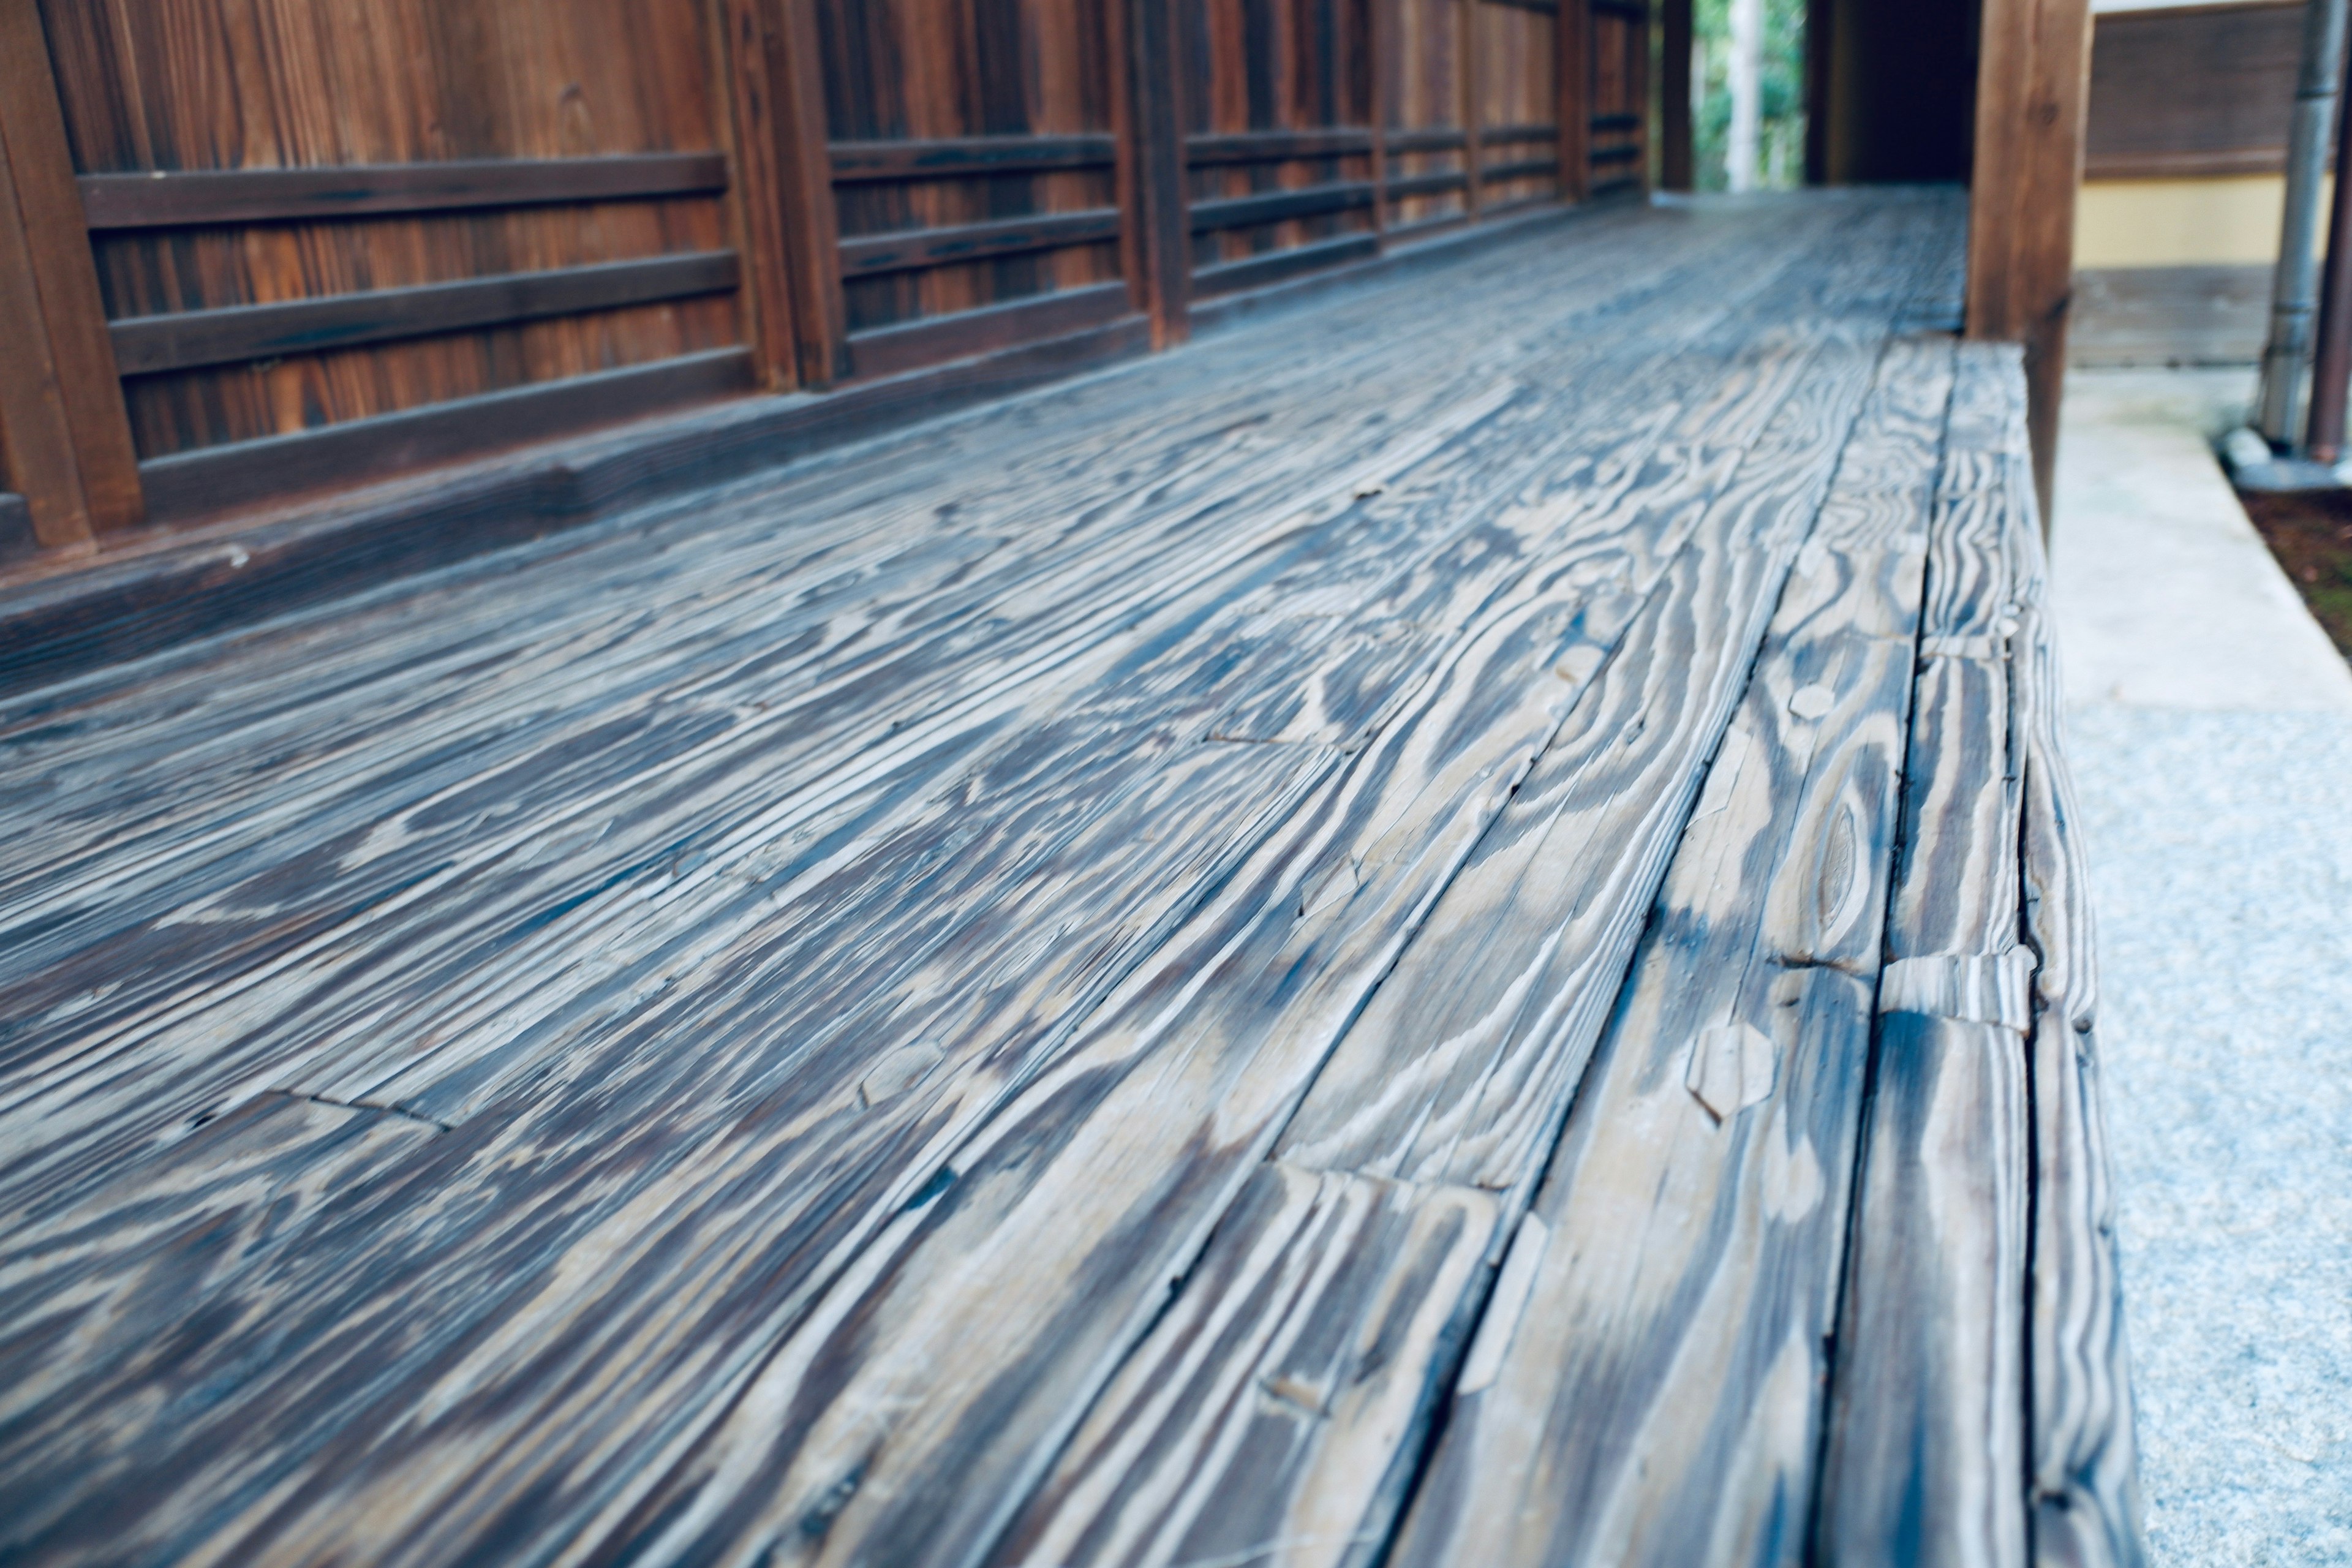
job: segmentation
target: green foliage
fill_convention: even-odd
[[[1760,86],[1759,185],[1783,187],[1802,184],[1804,130],[1804,0],[1763,0],[1763,31]],[[1723,190],[1727,187],[1726,159],[1732,108],[1727,71],[1730,54],[1729,0],[1695,0],[1694,142],[1696,184],[1702,190]]]

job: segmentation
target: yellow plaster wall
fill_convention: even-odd
[[[2275,258],[2284,204],[2284,175],[2240,175],[2200,178],[2090,181],[2082,185],[2077,211],[2075,266],[2082,268],[2268,263]]]

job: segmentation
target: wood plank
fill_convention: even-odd
[[[2029,1017],[1891,1010],[1982,991],[1913,979],[1882,990],[1866,1146],[1861,1169],[1821,1506],[1821,1548],[1832,1562],[1870,1563],[1893,1551],[1920,1563],[2020,1563],[2027,1557],[2023,1397],[2030,1133],[2025,1047]],[[2012,507],[2024,484],[2024,390],[2013,353],[1973,349],[1960,357],[1930,548],[1904,793],[1902,856],[1886,931],[1888,963],[1951,968],[2018,959],[2020,793],[2012,761],[2008,647],[2020,584],[2011,570]]]
[[[1802,1563],[1820,1436],[1819,1392],[1827,1377],[1888,886],[1928,512],[1927,486],[1899,477],[1931,474],[1950,381],[1950,345],[1918,342],[1890,352],[1818,527],[1798,558],[1742,706],[1714,761],[1613,1017],[1543,1187],[1519,1227],[1419,1496],[1401,1560],[1674,1563],[1704,1561]]]
[[[1189,216],[1190,228],[1194,234],[1275,223],[1296,218],[1345,211],[1371,205],[1378,192],[1370,180],[1336,180],[1307,186],[1265,192],[1255,195],[1192,202]]]
[[[655,258],[359,293],[115,321],[110,327],[118,364],[127,376],[383,342],[734,290],[740,273],[736,253],[729,251]]]
[[[960,176],[1110,167],[1117,158],[1116,140],[1111,135],[1013,135],[875,142],[835,142],[829,145],[832,176],[836,184],[951,179]]]
[[[1694,59],[1694,0],[1663,0],[1660,11],[1660,59],[1662,70],[1659,110],[1660,130],[1660,187],[1664,190],[1687,192],[1694,189],[1692,69]]]
[[[548,439],[751,389],[751,356],[743,350],[719,351],[525,386],[278,437],[199,449],[143,462],[139,471],[157,519],[184,521],[266,500],[430,467],[502,447]]]
[[[2136,1445],[2114,1196],[2098,1071],[2095,931],[2084,848],[2074,826],[2080,816],[2061,742],[2062,695],[2039,530],[2020,516],[2010,533],[2026,602],[2011,641],[2016,731],[2022,752],[2024,930],[2036,956],[2031,1051],[2034,1152],[2032,1292],[2028,1305],[2030,1381],[2029,1495],[2033,1556],[2036,1563],[2136,1568],[2148,1561]]]
[[[1592,195],[1590,158],[1591,121],[1594,92],[1592,21],[1588,0],[1562,0],[1555,26],[1554,79],[1559,131],[1558,151],[1562,200],[1580,204]]]
[[[825,467],[747,500],[732,531],[607,543],[599,598],[564,613],[583,642],[548,637],[508,584],[473,591],[471,616],[574,682],[574,716],[480,776],[467,753],[541,701],[540,689],[412,609],[408,647],[480,683],[468,730],[387,728],[367,740],[378,766],[446,766],[397,810],[363,793],[318,824],[289,816],[285,843],[157,939],[232,944],[401,897],[449,854],[502,853],[536,890],[459,882],[333,930],[295,966],[233,981],[281,1037],[228,1072],[362,1068],[400,1102],[455,1109],[428,1163],[435,1185],[499,1202],[426,1202],[367,1189],[303,1231],[310,1283],[171,1370],[224,1394],[192,1422],[121,1434],[146,1472],[184,1478],[112,1513],[114,1538],[181,1542],[201,1498],[259,1499],[213,1538],[228,1555],[339,1551],[355,1516],[379,1521],[376,1551],[447,1557],[501,1538],[642,1555],[662,1528],[728,1531],[758,1520],[666,1512],[660,1488],[726,1412],[765,1444],[764,1389],[815,1390],[771,1357],[870,1331],[836,1308],[926,1228],[922,1260],[946,1257],[1042,1164],[1061,1183],[1139,1175],[1183,1126],[1166,1097],[1275,1111],[1314,1055],[1258,1069],[1240,1041],[1176,1061],[1079,1028],[1091,995],[1205,889],[1183,941],[1123,983],[1123,1017],[1192,1047],[1181,1017],[1156,1022],[1237,929],[1259,933],[1229,969],[1281,988],[1297,928],[1356,968],[1327,998],[1341,1027],[1345,988],[1378,979],[1383,936],[1354,896],[1295,915],[1328,881],[1297,845],[1236,867],[1171,858],[1209,834],[1237,855],[1255,810],[1317,847],[1401,827],[1364,900],[1404,921],[1476,834],[1444,801],[1493,810],[1516,777],[1493,704],[1513,693],[1532,724],[1598,659],[1597,624],[1563,612],[1630,587],[1604,570],[1481,604],[1473,581],[1564,521],[1555,510],[1487,529],[1527,441],[1590,439],[1558,388],[1607,386],[1631,408],[1659,390],[1635,373],[1678,299],[1727,300],[1823,225],[1628,214],[1629,247],[1599,229],[1558,265],[1498,254],[1475,271],[1482,308],[1374,333],[1394,297],[1358,301],[1264,341],[1235,340],[990,417]],[[1316,650],[1329,670],[1354,667],[1346,637],[1259,618],[1319,584],[1405,638],[1470,617],[1437,662],[1405,660],[1344,691],[1279,656],[1227,674],[1219,649]],[[775,1506],[790,1543],[829,1523],[835,1550],[891,1500],[1017,1502],[1020,1489],[908,1488],[896,1454],[797,1510],[775,1471],[737,1495]],[[322,681],[366,679],[360,626],[341,644],[281,642],[273,733],[306,745]],[[1049,479],[1026,445],[1108,397],[1132,428],[1165,423],[1183,379],[1217,395],[1177,402],[1192,446],[1066,444]],[[148,1046],[221,1055],[226,1011],[141,1022]],[[236,699],[197,662],[137,697],[151,713]],[[384,1053],[371,1063],[268,1056],[325,1026]],[[1116,1244],[1199,1250],[1191,1196],[1171,1194],[1171,1225]],[[1107,1253],[1088,1266],[1148,1308],[1157,1270]],[[834,529],[837,577],[777,560],[811,529]],[[1293,811],[1283,789],[1346,768],[1358,795]],[[1107,1091],[1118,1113],[1070,1132],[1106,1158],[1051,1158],[1084,1102]],[[129,1018],[109,996],[65,1021],[79,1049]],[[426,713],[463,690],[393,673],[381,689]],[[978,1552],[986,1535],[906,1520],[900,1542]],[[41,742],[47,756],[97,755],[104,724]],[[225,1437],[236,1430],[284,1434],[260,1468]],[[643,620],[658,622],[668,675],[644,676]],[[1246,707],[1255,744],[1199,739]],[[1695,423],[1743,429],[1741,405],[1694,404]],[[182,1110],[155,1075],[135,1116]],[[1559,481],[1569,490],[1658,477],[1640,469]],[[987,1324],[1055,1347],[1062,1324]],[[824,910],[887,911],[883,924],[832,926]],[[542,978],[517,1014],[499,976]],[[218,756],[245,752],[259,728],[219,731]],[[1209,1051],[1248,1073],[1233,1102]],[[400,1311],[372,1307],[386,1277],[404,1281]],[[1011,546],[1067,518],[1065,544]],[[590,701],[601,682],[633,693],[617,711]],[[867,781],[808,786],[854,759]],[[1047,1226],[1047,1194],[1019,1208],[1023,1226]],[[887,604],[859,598],[869,574],[894,584]],[[953,1359],[977,1372],[986,1346],[966,1338]],[[1415,781],[1458,757],[1428,803]],[[1444,554],[1436,521],[1474,525]],[[1011,681],[977,706],[963,680]],[[543,963],[590,951],[624,967]],[[1120,949],[1097,960],[1072,930]],[[896,1333],[896,1306],[861,1323]]]
[[[714,194],[728,188],[726,160],[717,153],[659,153],[565,158],[473,159],[427,163],[84,174],[78,182],[89,228],[100,231],[194,227],[280,222],[313,222],[398,214],[626,200]]]
[[[1251,388],[1251,395],[1276,398],[1275,406],[1281,407],[1282,390],[1291,378],[1313,374],[1316,368],[1279,363],[1265,369],[1274,373],[1269,380],[1260,382],[1253,377],[1244,377]],[[1215,429],[1221,422],[1242,421],[1234,428],[1251,428],[1249,421],[1237,413],[1223,412],[1213,403],[1202,408],[1198,416],[1204,421],[1203,429]],[[1609,279],[1612,266],[1604,246],[1591,258],[1588,275],[1592,282],[1607,279],[1611,287],[1622,287],[1623,275]],[[1545,279],[1555,303],[1565,304],[1574,300],[1580,281],[1572,275]],[[592,625],[606,612],[591,607],[584,612],[584,622]],[[1243,482],[1258,483],[1251,469],[1235,476]],[[1071,504],[1082,511],[1097,503],[1075,500]],[[184,868],[174,873],[184,887],[187,873]],[[1161,417],[1155,426],[1165,431],[1167,422]],[[1024,500],[1034,500],[1034,496],[1025,496]]]
[[[772,1365],[691,1468],[642,1505],[633,1550],[777,1549],[812,1559],[930,1552],[992,1533],[1005,1491],[1049,1457],[1077,1406],[1161,1304],[1157,1282],[1183,1273],[1225,1200],[1245,1184],[1274,1128],[1234,1114],[1244,1103],[1278,1121],[1298,1083],[1355,1010],[1419,915],[1503,797],[1483,785],[1472,823],[1444,801],[1409,806],[1386,792],[1347,808],[1375,837],[1358,851],[1328,839],[1301,863],[1253,871],[1184,947],[1198,955],[1107,1005],[1101,1046],[1086,1047],[1026,1098],[1033,1108],[992,1121],[975,1158],[956,1157],[956,1199],[908,1231],[899,1260]],[[947,1248],[992,1278],[1021,1257],[1033,1300],[1017,1313],[976,1316],[965,1304],[1000,1300],[999,1289],[965,1271],[952,1298],[925,1285],[922,1256]],[[824,1409],[796,1413],[782,1435],[762,1412],[810,1366],[856,1353],[862,1370]],[[1386,769],[1387,747],[1427,725],[1412,717],[1467,677],[1448,674],[1420,689],[1405,714],[1383,728],[1355,766]],[[1129,1168],[1150,1187],[1149,1221],[1120,1222],[1102,1173]],[[1057,1084],[1088,1083],[1115,1065],[1120,1078],[1093,1112],[1074,1123]],[[879,1351],[828,1342],[833,1326],[875,1321],[909,1325]],[[824,1540],[783,1536],[820,1494],[848,1498],[824,1511]],[[1157,1150],[1194,1150],[1176,1187],[1156,1184]],[[1181,1067],[1147,1068],[1154,1038],[1185,1041]],[[1265,986],[1290,994],[1291,976],[1310,976],[1311,988],[1268,1018]],[[1307,956],[1332,940],[1360,954],[1339,972]],[[733,1477],[757,1472],[781,1480],[738,1505]],[[976,1447],[962,1411],[988,1409],[990,1439]],[[863,1456],[855,1491],[838,1486],[848,1443]],[[887,1447],[877,1448],[874,1411],[901,1411]],[[1546,641],[1537,646],[1556,668],[1587,669]],[[951,1464],[963,1481],[946,1489],[923,1479]],[[971,1229],[985,1215],[996,1242],[982,1247]],[[1048,1297],[1034,1300],[1036,1280],[1066,1278]],[[1479,679],[1498,695],[1517,689],[1487,674]],[[1511,718],[1538,727],[1536,742],[1559,721]],[[1091,1168],[1090,1199],[1069,1184]],[[950,1365],[940,1353],[950,1341],[966,1347]],[[1334,889],[1331,872],[1345,863],[1357,868]],[[1496,763],[1480,763],[1471,779],[1492,778]],[[1046,1359],[1040,1331],[1062,1345]],[[1041,1176],[1040,1143],[1055,1156]],[[1086,1335],[1083,1359],[1066,1342]]]
[[[1121,230],[1121,210],[1111,207],[1030,216],[986,222],[858,237],[841,242],[841,259],[845,274],[852,279],[1116,239]]]
[[[0,246],[0,260],[25,268],[0,304],[11,331],[36,332],[29,384],[13,386],[0,410],[11,431],[5,437],[15,487],[27,497],[45,543],[68,545],[133,527],[144,520],[146,507],[119,376],[106,332],[104,310],[37,0],[0,0],[0,164],[6,166],[0,196],[13,206]],[[61,423],[70,454],[53,451]]]
[[[19,494],[38,546],[54,549],[89,548],[93,534],[58,369],[34,269],[32,242],[17,196],[13,162],[8,155],[5,124],[0,122],[0,336],[11,346],[7,372],[0,376],[0,479]]]

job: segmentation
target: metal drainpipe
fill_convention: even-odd
[[[2275,449],[2293,449],[2301,420],[2302,369],[2309,353],[2318,268],[2317,252],[2320,194],[2333,123],[2346,29],[2347,0],[2306,0],[2298,86],[2290,135],[2285,207],[2259,401],[2259,428]]]

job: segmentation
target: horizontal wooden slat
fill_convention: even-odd
[[[1127,284],[1112,281],[1021,300],[938,318],[851,333],[849,342],[855,372],[861,378],[874,378],[1105,326],[1133,311]]]
[[[1589,161],[1595,164],[1633,162],[1642,156],[1643,150],[1639,144],[1624,144],[1611,147],[1593,149],[1589,155]]]
[[[1501,5],[1555,17],[1558,13],[1557,0],[1486,0],[1489,4]]]
[[[553,159],[509,159],[302,168],[88,174],[79,179],[89,226],[97,230],[195,226],[278,221],[310,221],[404,213],[574,203],[693,195],[720,191],[728,185],[725,160],[714,152]]]
[[[1339,237],[1200,268],[1193,273],[1192,289],[1195,297],[1206,298],[1273,284],[1305,273],[1372,258],[1379,254],[1379,240],[1370,234]]]
[[[1392,133],[1384,140],[1385,150],[1391,155],[1396,154],[1455,151],[1465,147],[1466,139],[1464,132],[1458,129],[1440,129]]]
[[[1483,128],[1479,136],[1483,146],[1493,146],[1534,142],[1551,142],[1557,139],[1559,132],[1557,125],[1549,123],[1525,123]]]
[[[1196,233],[1254,226],[1340,211],[1370,205],[1374,200],[1375,187],[1368,181],[1341,181],[1289,190],[1194,203],[1191,209],[1191,228]]]
[[[334,487],[636,418],[665,409],[748,390],[752,383],[749,351],[723,349],[655,363],[533,384],[272,437],[202,448],[142,462],[139,468],[152,515],[163,521],[230,509],[273,497]]]
[[[1118,208],[1097,208],[1070,213],[1034,215],[988,222],[856,237],[841,242],[842,268],[848,277],[862,277],[976,260],[990,257],[1053,248],[1117,238],[1121,223]]]
[[[1623,132],[1639,129],[1642,118],[1637,114],[1629,112],[1594,114],[1589,121],[1591,131],[1605,132]]]
[[[1484,167],[1479,172],[1482,182],[1498,182],[1540,176],[1552,177],[1558,174],[1558,161],[1552,157],[1498,163]]]
[[[834,142],[829,147],[834,181],[842,184],[956,178],[960,176],[1110,166],[1117,157],[1115,138],[1106,134],[1063,136],[1000,136],[951,139]]]
[[[1318,130],[1273,131],[1194,135],[1185,139],[1185,158],[1190,165],[1255,163],[1370,153],[1373,135],[1369,128],[1338,127]]]
[[[127,376],[280,356],[611,309],[730,290],[737,286],[739,268],[735,252],[724,251],[639,259],[304,300],[122,320],[110,324],[119,370]]]
[[[1388,179],[1383,187],[1385,195],[1390,200],[1462,190],[1468,184],[1468,175],[1460,170]]]

